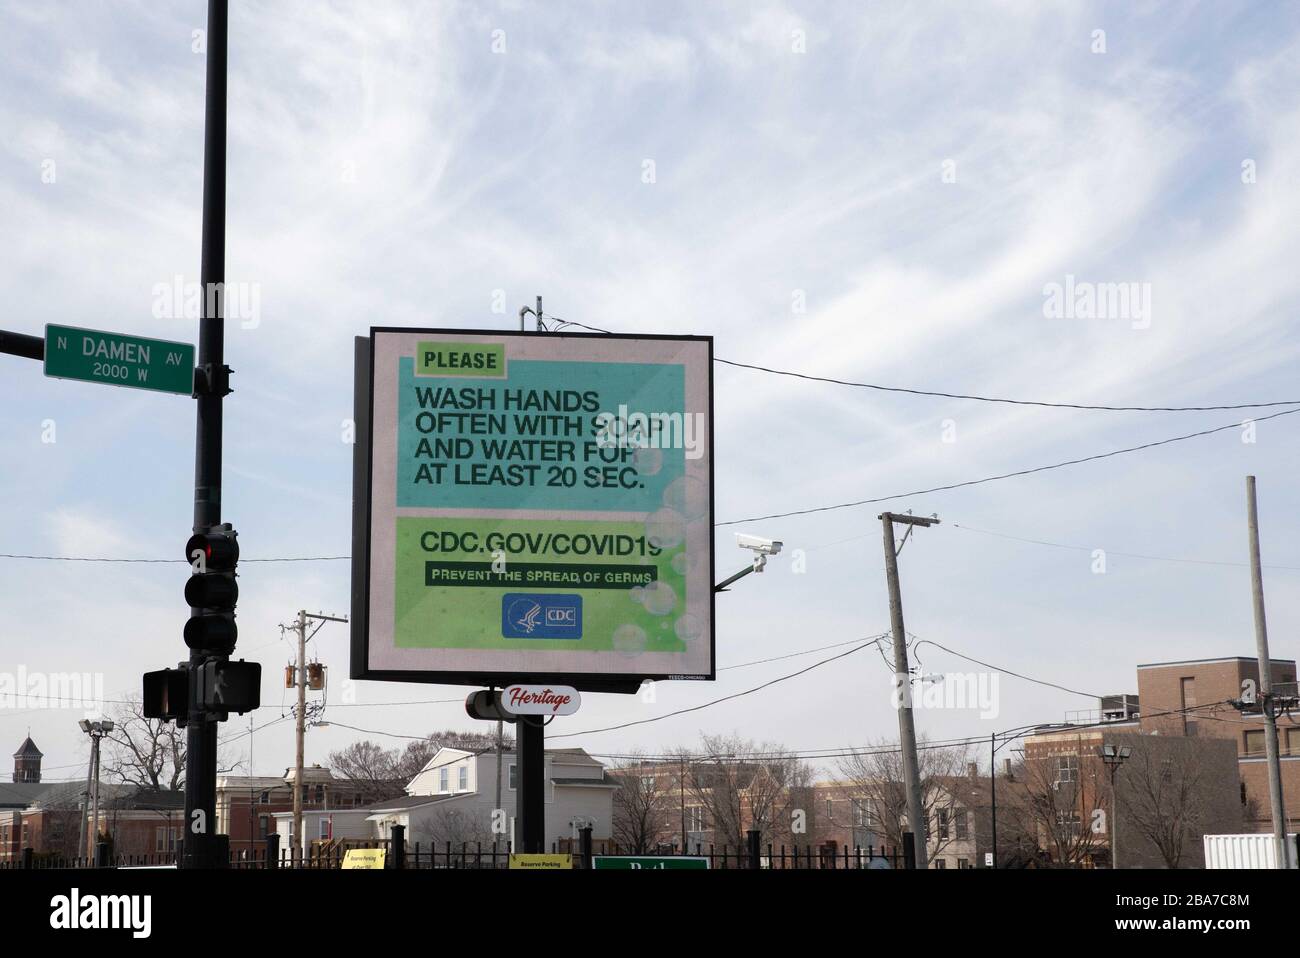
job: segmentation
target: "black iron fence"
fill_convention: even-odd
[[[231,852],[228,862],[230,869],[342,869],[348,852],[355,849],[384,850],[386,869],[427,870],[464,869],[508,869],[513,851],[511,843],[406,843],[399,832],[390,840],[315,843],[301,856],[279,846],[278,836],[272,836],[263,846]],[[751,832],[751,840],[743,846],[707,844],[645,851],[602,841],[596,855],[672,859],[704,859],[709,869],[736,870],[887,870],[907,867],[902,853],[882,847],[808,846],[762,843]],[[20,858],[0,860],[0,871],[21,869],[140,868],[177,868],[181,854],[176,850],[145,854],[114,854],[103,844],[93,858],[55,856],[24,849]],[[591,868],[593,856],[590,842],[552,843],[549,853],[571,855],[573,868]]]

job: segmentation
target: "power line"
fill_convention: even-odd
[[[601,733],[664,720],[679,715],[698,711],[728,701],[758,692],[771,686],[799,676],[828,663],[850,655],[857,651],[876,644],[880,638],[857,646],[844,652],[820,661],[793,673],[781,676],[747,690],[731,694],[699,705],[681,709],[658,716],[603,728],[586,730],[549,736],[556,739]]]
[[[1144,412],[1197,412],[1292,406],[1300,404],[1300,400],[1194,406],[1121,406],[1057,402],[1015,399],[883,385],[864,382],[858,382],[765,367],[714,357],[715,362],[731,366],[770,374],[844,386],[888,392],[991,403],[1091,411]]]
[[[901,387],[841,379],[780,369],[714,357],[714,362],[734,367],[775,375],[849,387],[896,393],[991,403],[1091,411],[1172,412],[1193,412],[1230,410],[1300,405],[1300,400],[1194,406],[1123,406],[1027,400],[958,393],[909,387]],[[611,331],[556,317],[548,317],[561,325],[550,331],[557,331],[566,326],[574,326],[593,332],[611,334]]]
[[[1243,562],[1234,562],[1223,560],[1212,560],[1130,553],[1106,549],[1106,555],[1155,561],[1162,561],[1193,564],[1247,568],[1250,564]],[[1093,552],[1095,547],[1079,546],[1021,537],[949,522],[951,527],[1024,543],[1077,551]],[[1273,570],[1300,571],[1300,566],[1267,565],[1262,567]]]
[[[718,527],[819,513],[894,500],[983,484],[1001,480],[1029,475],[1140,451],[1213,434],[1227,430],[1240,428],[1241,423],[1231,423],[1205,430],[1094,455],[1002,474],[902,493],[829,505],[716,523]],[[1256,423],[1300,412],[1300,407],[1256,418]]]

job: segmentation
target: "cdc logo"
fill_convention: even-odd
[[[508,638],[566,639],[580,639],[582,634],[582,599],[580,595],[566,594],[533,594],[507,593],[502,600],[502,636]]]

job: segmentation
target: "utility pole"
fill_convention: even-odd
[[[303,794],[306,682],[305,656],[306,634],[306,610],[300,610],[295,626],[298,637],[295,677],[297,696],[297,705],[295,713],[296,740],[295,755],[295,776],[293,790],[293,831],[290,856],[302,862],[303,844],[302,816],[303,812]]]
[[[90,806],[90,820],[88,828],[83,814],[83,828],[81,838],[81,845],[92,862],[99,832],[99,790],[100,768],[100,746],[102,738],[115,729],[115,723],[109,719],[95,720],[82,719],[79,723],[80,729],[91,737],[91,754],[89,768],[86,804]]]
[[[92,739],[92,750],[90,759],[88,763],[88,771],[86,783],[86,788],[82,804],[81,824],[78,847],[82,851],[86,851],[89,847],[87,843],[88,824],[92,791],[95,774],[95,763],[96,751],[94,741]]]
[[[203,294],[195,385],[197,413],[193,519],[194,534],[202,533],[221,523],[222,452],[222,401],[228,390],[229,369],[224,364],[224,284],[226,189],[228,0],[209,0],[207,17],[203,201],[200,281]],[[228,863],[214,840],[217,755],[217,717],[205,709],[199,692],[201,671],[208,660],[227,657],[204,647],[190,649],[188,674],[187,755],[185,786],[185,835],[182,865],[188,868],[223,867]]]
[[[499,718],[497,722],[496,741],[496,769],[495,800],[494,809],[498,811],[502,810],[501,796],[502,798],[503,757],[503,732],[504,720]]]
[[[347,618],[330,616],[319,613],[313,614],[301,609],[293,626],[298,636],[298,645],[295,675],[297,696],[296,721],[295,773],[293,795],[293,833],[290,852],[299,861],[303,861],[305,847],[302,817],[303,813],[304,763],[306,716],[307,671],[305,650],[308,637],[306,630],[308,620],[327,621],[347,623]]]
[[[91,826],[89,830],[88,839],[87,857],[93,861],[95,857],[95,850],[99,833],[99,808],[100,750],[100,737],[97,735],[92,738],[92,763],[94,771],[92,786],[92,803]]]
[[[936,525],[939,520],[884,512],[881,516],[894,654],[895,681],[898,697],[899,727],[908,818],[914,838],[915,866],[920,871],[928,868],[927,823],[924,812],[911,698],[911,683],[898,570],[897,557],[911,532],[911,527]],[[896,547],[893,528],[895,522],[909,526],[902,542]]]
[[[1255,476],[1249,475],[1246,479],[1252,593],[1259,675],[1259,696],[1265,728],[1265,738],[1271,811],[1277,863],[1278,868],[1287,869],[1289,858],[1286,837],[1286,824],[1284,798],[1280,771],[1279,744],[1273,702],[1271,665],[1268,645],[1262,579]]]

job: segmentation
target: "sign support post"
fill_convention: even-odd
[[[540,716],[521,716],[517,724],[518,810],[520,829],[520,852],[527,854],[545,853],[545,794],[544,721]]]
[[[222,400],[227,390],[228,370],[224,365],[223,299],[225,238],[228,0],[208,0],[201,269],[203,311],[199,326],[198,369],[195,380],[197,405],[193,532],[200,533],[221,523],[222,427]],[[204,707],[197,685],[204,663],[212,657],[210,650],[198,648],[190,650],[189,667],[190,690],[187,729],[187,764],[185,786],[185,833],[182,868],[223,867],[228,864],[215,839],[215,799],[217,760],[217,721]]]

